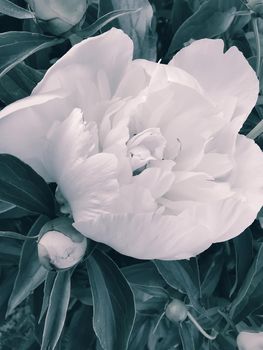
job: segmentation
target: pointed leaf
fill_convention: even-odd
[[[135,315],[134,297],[127,281],[117,266],[109,257],[97,250],[95,250],[92,255],[88,258],[87,265],[93,300],[93,324],[95,333],[100,341],[101,347],[105,350],[126,350],[134,321]]]
[[[40,323],[44,315],[48,308],[50,297],[54,283],[56,277],[56,273],[52,271],[51,271],[49,272],[48,273],[45,282],[44,291],[44,295],[42,303],[42,306],[40,314],[38,323]]]
[[[258,252],[255,258],[251,267],[248,272],[246,277],[241,287],[237,296],[232,303],[230,311],[230,318],[233,319],[237,318],[242,311],[250,300],[252,294],[261,283],[262,282],[263,264],[263,244],[261,244]]]
[[[66,270],[68,271],[58,272],[52,290],[49,301],[49,306],[47,312],[43,334],[43,338],[41,348],[41,350],[54,350],[61,334],[64,324],[66,317],[70,296],[70,290],[71,270]]]
[[[54,211],[54,198],[48,186],[42,178],[29,166],[17,158],[7,154],[0,154],[0,199],[8,202],[26,210],[37,213],[52,216]]]
[[[41,266],[38,258],[37,247],[37,242],[34,240],[28,240],[24,242],[22,250],[19,266],[19,270],[16,278],[14,287],[9,301],[7,314],[9,314],[35,289],[45,280],[47,274],[47,270]],[[28,234],[28,238],[29,237],[37,235],[42,227],[46,222],[48,218],[41,215],[32,227]]]
[[[188,296],[191,302],[195,306],[199,305],[198,301],[200,294],[198,284],[198,280],[196,275],[193,271],[189,261],[185,260],[177,261],[164,261],[156,260],[154,262],[159,272],[167,283],[172,287]]]
[[[79,35],[84,38],[87,38],[93,35],[109,23],[115,19],[116,19],[124,15],[131,13],[135,13],[139,11],[138,9],[131,9],[126,10],[117,10],[107,13],[99,18],[93,23],[86,28],[78,32],[78,36]]]
[[[170,46],[168,50],[168,56],[172,56],[176,51],[182,48],[185,44],[191,40],[195,40],[203,38],[213,38],[225,32],[229,28],[235,17],[236,12],[236,8],[231,6],[221,8],[221,0],[208,0],[203,3],[197,11],[182,24],[176,32],[171,42]]]
[[[8,0],[0,0],[0,13],[19,19],[31,19],[35,17],[33,13],[15,4]]]
[[[65,339],[65,344],[63,349],[68,350],[83,350],[92,349],[96,341],[96,337],[93,329],[92,320],[92,307],[87,307],[89,306],[82,305],[74,314],[67,330],[64,337]]]
[[[0,60],[0,78],[5,75],[8,71],[34,53],[42,49],[50,47],[60,43],[66,39],[58,39],[40,34],[36,33],[26,32],[20,32],[12,31],[10,32],[0,33],[0,49],[1,53]]]
[[[11,70],[0,79],[0,100],[4,102],[6,105],[11,103],[17,100],[28,96],[36,85],[43,77],[44,74],[41,71],[34,69],[23,63],[19,63]]]

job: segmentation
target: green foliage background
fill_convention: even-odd
[[[243,233],[231,241],[215,245],[199,256],[188,261],[152,261],[144,262],[123,256],[102,245],[92,246],[84,261],[73,270],[58,273],[45,271],[38,261],[35,240],[23,238],[37,235],[44,224],[52,216],[53,190],[31,169],[13,158],[0,156],[0,350],[74,349],[119,350],[236,350],[236,335],[242,330],[263,331],[262,321],[263,309],[263,241],[262,237],[263,213],[259,213],[258,219]],[[52,35],[47,29],[45,21],[40,23],[29,10],[24,0],[0,0],[0,84],[0,109],[12,102],[29,95],[46,70],[75,43],[115,26],[120,27],[132,37],[135,45],[134,56],[167,63],[174,54],[193,39],[222,37],[227,48],[236,44],[257,72],[262,86],[260,65],[263,52],[260,48],[263,41],[263,19],[240,0],[152,0],[151,4],[146,0],[110,0],[88,1],[87,11],[82,21],[69,32],[59,36]],[[210,334],[219,333],[213,342],[204,337],[188,318],[180,323],[172,323],[163,314],[168,303],[175,298],[184,302],[201,326]],[[256,106],[240,131],[254,139],[263,148],[263,99],[260,95]],[[28,195],[21,196],[19,189],[20,184]],[[10,169],[15,170],[18,178],[13,178]]]

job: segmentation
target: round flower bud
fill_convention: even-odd
[[[35,13],[37,19],[43,21],[43,26],[45,30],[55,35],[60,35],[70,30],[81,21],[86,11],[87,7],[86,0],[28,0],[29,5]]]
[[[165,312],[165,314],[168,319],[173,322],[180,322],[184,321],[187,317],[188,313],[188,311],[184,303],[178,299],[173,299],[167,306]]]
[[[42,265],[49,270],[61,270],[70,268],[78,263],[84,256],[87,246],[87,239],[72,227],[70,219],[65,218],[58,218],[46,224],[42,229],[40,233],[40,238],[38,242],[38,253],[39,259]]]
[[[241,331],[243,332],[240,332],[237,338],[237,345],[239,350],[262,350],[263,348],[263,332],[256,333],[245,331]]]
[[[247,3],[247,7],[251,10],[256,14],[260,16],[261,18],[263,15],[263,0],[248,0]]]

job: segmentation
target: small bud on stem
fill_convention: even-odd
[[[66,218],[58,218],[47,223],[42,229],[40,233],[40,237],[38,243],[38,253],[39,259],[42,265],[49,270],[62,270],[70,268],[77,264],[83,257],[85,253],[87,245],[87,239],[72,227],[72,223],[70,219]]]

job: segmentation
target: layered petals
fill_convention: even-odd
[[[75,228],[85,236],[108,245],[121,253],[140,259],[187,259],[202,252],[215,242],[219,242],[235,237],[253,222],[263,203],[263,155],[258,146],[252,141],[238,134],[242,124],[256,103],[258,92],[258,81],[254,72],[238,49],[233,47],[224,53],[223,41],[207,39],[196,41],[176,54],[168,66],[144,60],[132,60],[132,41],[121,30],[113,29],[106,33],[83,41],[75,46],[51,67],[30,96],[9,106],[0,113],[0,152],[10,153],[20,158],[30,165],[49,182],[55,182],[57,186],[56,197],[62,213],[73,217]]]
[[[207,227],[197,223],[198,222],[185,212],[178,216],[170,215],[136,214],[103,215],[96,220],[91,222],[87,221],[78,221],[74,223],[74,227],[86,236],[97,241],[107,244],[123,254],[135,257],[141,259],[159,259],[163,260],[186,259],[196,255],[209,247],[213,241],[213,236]],[[195,243],[193,246],[193,239]]]
[[[194,77],[204,89],[206,95],[210,97],[214,103],[224,111],[226,120],[230,121],[232,119],[239,118],[238,128],[240,128],[256,103],[259,90],[259,83],[255,73],[246,60],[243,55],[236,47],[232,47],[224,53],[224,42],[221,40],[202,39],[194,42],[190,45],[184,48],[176,54],[169,64],[170,65],[183,69]]]

